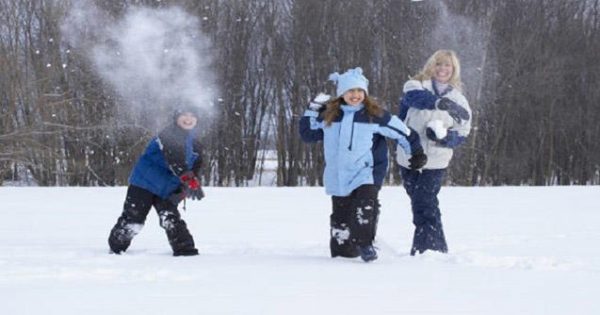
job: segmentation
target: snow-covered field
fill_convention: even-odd
[[[588,187],[514,187],[478,188],[444,187],[440,197],[450,253],[446,255],[431,253],[414,258],[408,255],[412,232],[409,202],[401,187],[385,187],[380,196],[383,206],[378,235],[379,260],[368,264],[358,259],[332,259],[328,257],[328,227],[330,200],[321,188],[206,188],[207,198],[200,202],[188,202],[184,216],[202,254],[194,257],[173,257],[155,213],[151,212],[144,228],[125,255],[109,255],[105,238],[120,212],[126,188],[40,188],[0,187],[0,314],[393,314],[600,314],[600,186]]]

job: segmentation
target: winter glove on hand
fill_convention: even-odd
[[[409,168],[414,170],[422,168],[427,162],[427,157],[424,153],[423,149],[421,148],[415,151],[414,151],[411,157],[408,161],[409,161]]]
[[[438,142],[442,139],[438,139],[436,133],[435,135],[435,131],[430,127],[429,126],[426,130],[426,134],[427,138],[437,143]]]
[[[205,196],[201,187],[200,180],[196,177],[192,171],[188,171],[180,176],[180,180],[182,181],[186,197],[195,200],[201,200]]]
[[[440,110],[448,111],[448,113],[457,123],[462,124],[462,120],[469,120],[470,116],[467,110],[462,107],[455,102],[449,99],[444,97],[437,101],[436,107]]]
[[[186,193],[187,198],[194,200],[200,200],[204,198],[205,196],[205,195],[201,187],[197,187],[199,188],[195,190],[188,190]]]
[[[309,104],[308,109],[311,110],[316,111],[320,111],[325,108],[326,104],[326,103],[330,98],[329,94],[319,93]]]

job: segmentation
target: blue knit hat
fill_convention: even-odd
[[[347,70],[344,74],[340,74],[337,72],[330,74],[329,80],[335,81],[337,86],[336,91],[337,97],[341,97],[344,93],[351,89],[358,88],[363,89],[368,96],[368,84],[369,82],[366,77],[362,74],[363,72],[362,68],[356,67],[357,68]]]

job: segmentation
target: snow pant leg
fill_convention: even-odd
[[[332,258],[338,256],[351,258],[359,256],[359,253],[355,245],[350,241],[350,227],[349,223],[352,216],[352,197],[342,197],[332,196],[332,213],[330,216],[330,249]]]
[[[120,253],[127,250],[132,240],[139,232],[142,228],[153,202],[154,195],[150,192],[144,189],[134,186],[129,186],[124,204],[123,212],[112,229],[109,236],[108,242],[111,249],[114,253]]]
[[[443,252],[447,252],[447,245],[441,220],[441,213],[439,207],[439,201],[437,196],[441,188],[442,183],[446,170],[444,169],[415,171],[401,168],[402,176],[405,188],[411,199],[413,218],[413,222],[415,229],[411,251],[411,256],[417,252],[422,253],[427,250],[433,250]]]
[[[185,222],[181,217],[180,213],[176,206],[171,201],[159,199],[155,203],[154,205],[158,213],[160,226],[165,229],[168,240],[175,256],[176,255],[197,254],[197,250],[192,236],[189,231]]]
[[[352,219],[350,223],[351,238],[353,242],[359,246],[363,246],[372,245],[376,231],[379,212],[379,207],[378,194],[380,187],[375,185],[361,185],[351,193],[352,201]]]

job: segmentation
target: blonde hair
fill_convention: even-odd
[[[452,50],[438,50],[429,58],[420,72],[412,78],[420,81],[429,80],[433,78],[436,64],[442,62],[449,61],[453,68],[453,72],[451,77],[448,83],[452,86],[462,92],[463,85],[461,79],[460,72],[460,63],[456,53]]]
[[[344,102],[343,97],[339,97],[334,99],[327,103],[326,110],[321,114],[326,124],[326,126],[330,126],[333,121],[340,115],[341,110],[341,106]],[[381,117],[384,113],[384,109],[379,105],[375,99],[365,94],[365,98],[363,102],[367,112],[371,119],[371,121],[373,117]]]

